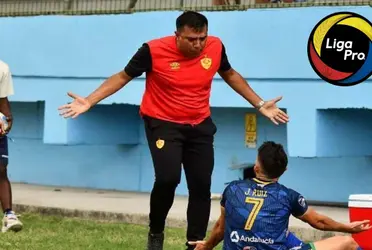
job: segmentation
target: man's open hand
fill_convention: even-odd
[[[71,103],[64,105],[61,106],[57,109],[61,111],[59,114],[65,118],[70,118],[68,117],[74,118],[78,117],[81,114],[87,111],[91,108],[91,105],[87,99],[77,95],[70,92],[67,94],[74,99]]]
[[[276,103],[282,99],[282,97],[278,97],[276,98],[271,100],[264,103],[264,104],[259,110],[261,113],[263,115],[270,119],[274,124],[279,125],[279,121],[281,123],[287,123],[289,120],[289,118],[287,114],[281,110],[276,106]]]

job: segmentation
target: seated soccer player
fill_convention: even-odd
[[[286,248],[291,250],[295,250],[297,249],[305,243],[301,240],[293,233],[289,231],[287,231]],[[243,170],[243,179],[251,179],[256,178],[256,174],[254,169],[254,165],[250,166],[246,165],[248,166]]]
[[[210,238],[206,241],[189,242],[196,246],[195,250],[211,250],[223,240],[223,250],[246,250],[250,249],[265,250],[287,250],[287,235],[290,215],[292,215],[307,223],[317,229],[325,231],[333,231],[349,233],[358,233],[372,228],[367,220],[354,222],[347,224],[337,222],[326,216],[320,214],[308,206],[304,197],[297,192],[278,183],[278,180],[287,168],[288,159],[282,145],[271,142],[265,142],[258,150],[258,155],[254,169],[256,178],[231,182],[225,189],[221,201],[221,215],[213,229]],[[296,249],[300,250],[361,250],[351,236],[336,236],[328,239],[301,245]]]

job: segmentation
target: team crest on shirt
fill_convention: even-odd
[[[212,63],[212,59],[206,56],[207,57],[205,57],[200,61],[203,68],[207,70],[211,67]]]
[[[172,62],[171,64],[170,62],[170,67],[172,70],[176,70],[180,69],[180,63],[176,62]]]
[[[164,147],[165,143],[165,141],[161,139],[159,139],[156,141],[156,145],[158,149],[162,149]]]

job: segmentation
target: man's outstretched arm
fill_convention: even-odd
[[[122,88],[134,78],[138,77],[144,73],[150,71],[152,67],[152,61],[149,46],[145,43],[135,54],[131,59],[123,71],[120,72],[111,76],[92,93],[86,98],[92,106],[96,105],[98,103],[102,100],[113,94]]]
[[[122,88],[133,79],[124,71],[120,72],[113,75],[107,79],[93,92],[87,97],[86,98],[90,105],[91,106],[93,106],[109,96],[110,96],[115,93]]]
[[[109,96],[115,93],[129,83],[132,79],[141,75],[145,72],[151,71],[152,65],[152,61],[149,47],[145,42],[142,46],[131,59],[125,68],[125,69],[113,75],[106,80],[93,92],[89,96],[85,98],[70,92],[68,92],[68,96],[74,99],[71,103],[63,105],[59,107],[60,113],[63,117],[68,118],[70,117],[75,118],[81,114],[88,111],[90,108]]]
[[[246,100],[254,107],[259,110],[260,113],[270,119],[274,124],[285,123],[289,121],[289,118],[287,114],[278,108],[277,109],[276,103],[280,101],[283,97],[277,97],[271,100],[265,102],[251,87],[245,79],[236,71],[232,68],[228,60],[225,48],[226,47],[222,46],[222,50],[220,66],[218,73],[229,86]]]

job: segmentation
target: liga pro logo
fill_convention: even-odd
[[[371,22],[362,16],[351,12],[340,12],[329,15],[324,18],[316,25],[312,31],[308,41],[308,57],[311,65],[315,72],[325,81],[337,86],[352,86],[360,83],[369,78],[372,74],[372,26]]]

